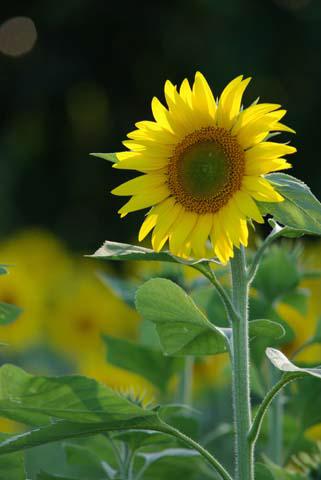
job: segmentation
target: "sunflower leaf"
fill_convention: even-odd
[[[134,260],[159,261],[177,263],[187,265],[194,265],[202,263],[214,262],[217,263],[214,259],[202,259],[198,260],[194,259],[185,259],[175,256],[168,251],[156,252],[153,250],[139,246],[109,241],[107,241],[92,255],[87,255],[87,257],[92,257],[104,260],[112,260],[119,261]]]
[[[316,377],[321,379],[321,368],[302,368],[298,367],[291,362],[282,352],[276,349],[270,348],[266,348],[266,354],[268,358],[271,362],[277,369],[286,373],[300,373],[303,375],[307,375]]]
[[[118,163],[119,160],[118,159],[116,153],[90,153],[91,156],[93,156],[104,159],[105,160],[109,161],[113,163]]]
[[[183,289],[170,280],[160,278],[156,278],[148,281],[137,290],[136,299],[136,308],[143,318],[156,324],[157,331],[159,335],[161,344],[165,354],[178,356],[191,355],[212,355],[228,351],[228,339],[223,330],[213,325],[199,309],[190,297],[185,293]]]
[[[273,203],[258,202],[259,209],[263,215],[269,214],[273,216],[275,220],[283,224],[286,228],[282,230],[281,236],[296,237],[306,234],[315,235],[321,235],[321,204],[305,183],[289,175],[282,173],[273,173],[265,176],[273,186],[285,199],[283,202]]]
[[[45,425],[52,421],[65,420],[70,422],[89,423],[103,423],[107,426],[134,424],[137,419],[154,417],[155,413],[151,410],[144,409],[108,387],[92,379],[78,375],[56,377],[34,376],[13,365],[5,365],[0,368],[0,416],[31,425]]]

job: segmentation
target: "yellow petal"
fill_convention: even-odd
[[[120,169],[136,170],[138,171],[145,172],[156,171],[162,169],[167,166],[169,161],[168,157],[156,157],[148,156],[144,154],[136,154],[136,155],[113,164],[113,168]]]
[[[236,135],[239,131],[239,130],[245,126],[250,122],[255,121],[259,119],[264,115],[271,112],[281,107],[277,104],[261,103],[263,104],[256,104],[246,108],[240,112],[236,122],[232,129],[231,134]]]
[[[259,201],[268,202],[280,202],[284,200],[284,199],[273,187],[267,180],[261,177],[249,176],[243,176],[243,186],[250,194],[254,198]]]
[[[180,89],[180,93],[179,91],[181,97],[184,101],[189,107],[192,107],[192,93],[191,88],[187,79],[183,79],[185,80],[182,82]]]
[[[196,258],[204,258],[206,255],[206,243],[212,228],[213,214],[209,213],[209,214],[200,215],[194,228],[190,236],[190,241]]]
[[[158,99],[159,98],[155,97],[152,100],[152,109],[153,115],[157,123],[163,128],[172,132],[173,132],[173,126],[171,120],[171,118],[168,111],[162,104]]]
[[[243,128],[239,129],[237,136],[239,142],[242,147],[246,149],[258,143],[264,139],[270,131],[275,131],[274,125],[285,115],[286,111],[284,110],[277,110],[279,111],[265,115],[260,118],[247,123]]]
[[[291,168],[293,166],[285,160],[281,158],[271,159],[253,159],[251,160],[246,160],[245,169],[245,174],[251,176],[262,175],[266,174],[270,172],[282,170]]]
[[[229,259],[233,256],[233,246],[231,241],[226,234],[222,227],[221,211],[213,215],[213,225],[212,230],[210,235],[214,251],[216,255],[223,264],[226,264]]]
[[[295,153],[297,151],[295,147],[289,145],[273,142],[267,141],[269,142],[263,142],[256,145],[250,149],[245,152],[245,159],[247,160],[263,158],[276,158],[281,157],[284,155]]]
[[[189,235],[193,229],[197,221],[198,215],[194,212],[188,212],[183,210],[180,215],[171,231],[169,239],[170,250],[174,255],[178,255],[182,246]]]
[[[247,192],[241,190],[235,193],[234,199],[236,203],[238,208],[242,213],[245,217],[254,219],[257,223],[264,223],[264,220],[255,202]]]
[[[140,176],[130,180],[112,190],[111,194],[123,196],[133,195],[152,190],[156,187],[166,183],[166,175],[162,174],[155,174],[151,173],[149,174]]]
[[[240,111],[242,99],[243,94],[251,78],[246,79],[242,80],[243,76],[239,76],[227,85],[221,95],[218,106],[217,113],[217,122],[219,126],[224,128],[229,129],[233,126],[233,123],[236,119]]]
[[[195,116],[190,108],[184,101],[177,91],[175,86],[169,81],[166,81],[164,90],[167,103],[169,108],[170,114],[172,118],[175,123],[175,128],[179,130],[181,136],[185,136],[196,128]]]
[[[167,185],[163,185],[158,187],[147,193],[139,194],[131,198],[118,212],[122,217],[126,215],[131,212],[150,207],[157,204],[162,201],[170,195]]]
[[[209,117],[214,123],[217,106],[212,92],[204,76],[200,72],[196,72],[195,79],[193,87],[193,104],[195,108],[209,116]]]
[[[152,246],[155,251],[160,251],[163,247],[168,239],[170,230],[172,226],[176,221],[183,208],[181,205],[176,203],[173,207],[171,207],[165,215],[160,216],[156,225],[153,231],[152,238]]]
[[[157,222],[159,217],[163,215],[174,206],[175,202],[174,198],[170,197],[165,200],[151,209],[148,213],[141,227],[139,232],[138,239],[141,242],[149,233],[155,226]]]

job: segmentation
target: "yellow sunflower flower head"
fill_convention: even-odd
[[[118,162],[114,164],[115,168],[141,171],[142,175],[123,184],[111,192],[116,195],[123,195],[133,197],[118,211],[122,217],[134,211],[151,207],[139,232],[140,242],[152,231],[152,245],[155,251],[160,251],[168,240],[170,251],[176,256],[201,258],[206,255],[206,244],[210,238],[213,252],[224,265],[233,255],[233,247],[247,246],[248,238],[247,220],[251,219],[262,224],[263,219],[255,201],[280,202],[284,199],[264,176],[266,173],[291,168],[289,163],[282,156],[296,152],[295,147],[266,140],[269,133],[275,131],[294,131],[280,122],[286,111],[276,104],[258,103],[243,109],[241,105],[243,94],[250,80],[239,76],[227,85],[217,102],[204,76],[197,71],[192,89],[186,78],[178,90],[169,80],[165,84],[165,95],[167,108],[155,97],[152,102],[152,110],[155,121],[143,121],[136,124],[137,129],[127,135],[129,139],[123,142],[128,151],[117,153]]]

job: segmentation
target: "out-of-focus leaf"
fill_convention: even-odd
[[[17,452],[9,454],[0,456],[0,480],[25,480],[26,478],[25,474],[24,461],[24,457],[22,452]],[[5,440],[10,436],[0,432],[0,442]]]
[[[107,347],[107,361],[116,366],[127,370],[142,376],[148,380],[162,391],[165,391],[169,381],[172,376],[182,364],[176,359],[164,356],[162,352],[157,349],[131,342],[127,340],[104,335],[103,339]]]
[[[296,310],[303,315],[306,315],[308,307],[308,300],[310,293],[308,290],[304,289],[297,289],[297,290],[284,295],[284,296],[280,298],[280,302],[288,304]]]
[[[144,473],[142,477],[145,480],[163,480],[166,478],[173,478],[173,472],[175,476],[175,479],[180,480],[186,479],[187,480],[194,478],[195,474],[200,468],[200,456],[196,451],[182,448],[172,448],[154,452],[139,452],[137,456],[142,462],[139,469],[144,468]]]
[[[50,473],[44,472],[46,471],[41,471],[41,472],[37,474],[37,480],[79,480],[74,477],[67,477]]]
[[[129,447],[133,451],[143,448],[153,446],[154,449],[157,446],[161,447],[175,445],[177,446],[177,440],[173,439],[167,435],[157,432],[149,430],[126,430],[128,431],[115,432],[113,435],[113,439],[119,441],[125,442]]]
[[[265,464],[256,464],[256,476],[257,480],[307,480],[305,476],[301,475],[300,473],[290,472],[272,462],[267,458],[265,458]]]
[[[150,249],[138,246],[115,242],[107,241],[92,255],[88,255],[88,257],[101,259],[102,260],[114,260],[118,261],[133,260],[157,261],[177,263],[187,265],[194,265],[202,263],[214,262],[216,263],[214,259],[199,259],[201,260],[191,259],[187,260],[173,255],[168,251],[156,252]]]
[[[257,319],[249,322],[249,332],[250,338],[254,338],[258,337],[259,338],[263,337],[273,339],[278,339],[285,335],[285,330],[282,325],[276,322],[270,320],[264,319]]]
[[[289,175],[282,173],[273,173],[265,176],[274,187],[285,199],[283,202],[270,203],[258,202],[259,208],[264,215],[269,214],[273,216],[275,220],[288,227],[293,228],[292,235],[297,237],[301,234],[321,235],[321,204],[313,194],[307,185],[301,181]],[[288,233],[291,234],[290,230]]]
[[[106,474],[108,474],[108,478],[116,478],[117,470],[110,465],[109,461],[100,456],[96,451],[85,443],[73,442],[64,442],[64,448],[68,464],[73,465],[78,471],[79,478],[87,478],[100,480],[106,478]],[[106,444],[108,450],[110,446]]]
[[[192,291],[191,296],[194,301],[199,308],[205,313],[210,322],[217,326],[222,327],[226,327],[229,325],[225,308],[220,297],[217,291],[211,286],[205,285],[207,286],[202,286]]]
[[[279,370],[288,373],[300,373],[303,375],[311,375],[318,378],[321,378],[321,368],[304,368],[298,367],[291,362],[281,351],[271,348],[267,348],[266,353],[267,356],[273,365]]]
[[[228,340],[222,331],[213,325],[198,308],[190,297],[177,284],[165,279],[157,278],[150,280],[144,284],[137,290],[136,301],[136,306],[138,311],[144,319],[155,323],[164,352],[169,355],[212,355],[228,351]]]
[[[22,309],[14,305],[1,302],[0,303],[0,325],[5,325],[14,322],[21,313]]]
[[[278,247],[274,248],[271,248],[268,255],[263,258],[257,273],[253,284],[254,288],[258,290],[262,296],[272,303],[279,297],[293,292],[300,282],[300,273],[297,267],[294,254]]]
[[[116,153],[90,153],[91,156],[93,156],[104,159],[105,160],[109,161],[113,163],[118,163],[118,159]]]

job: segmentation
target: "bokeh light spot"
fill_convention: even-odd
[[[37,31],[34,23],[29,17],[16,17],[6,20],[0,27],[0,50],[3,54],[14,57],[18,57],[31,51],[34,46],[37,39]]]

